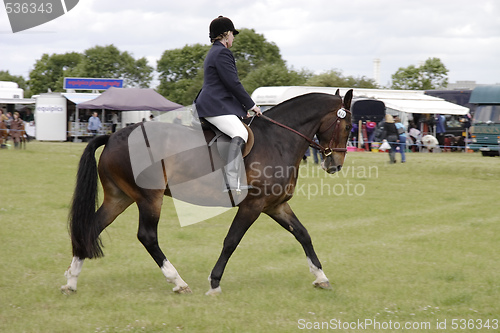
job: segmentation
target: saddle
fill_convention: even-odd
[[[228,150],[231,139],[229,136],[222,132],[216,127],[204,119],[199,117],[199,121],[205,137],[209,150],[212,151],[212,149],[217,148],[219,155],[225,159],[227,155]],[[246,144],[242,152],[242,158],[246,157],[250,152],[254,144],[254,136],[253,132],[249,126],[243,123],[248,133],[248,139]]]

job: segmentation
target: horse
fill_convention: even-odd
[[[25,126],[24,121],[21,125],[20,129],[16,130],[11,129],[9,130],[6,125],[5,122],[1,121],[0,124],[0,147],[3,148],[7,147],[6,144],[9,137],[13,140],[16,148],[22,148],[26,149],[26,145],[27,137],[25,129]],[[16,145],[15,139],[18,137],[19,139],[19,145]],[[19,132],[19,135],[14,135],[13,136],[14,132]]]
[[[220,282],[227,263],[246,232],[261,213],[265,213],[293,235],[302,246],[306,256],[310,271],[315,277],[313,284],[317,288],[331,289],[330,283],[314,250],[310,235],[294,213],[288,202],[292,197],[297,180],[299,167],[306,150],[312,145],[319,149],[323,155],[322,169],[331,174],[341,170],[346,154],[346,145],[352,125],[350,108],[352,97],[352,88],[341,98],[339,91],[335,94],[312,93],[296,97],[279,104],[258,117],[253,118],[250,125],[254,135],[254,146],[244,160],[247,183],[252,185],[246,197],[239,203],[237,212],[224,240],[221,253],[209,276],[210,288],[206,295],[216,295],[221,293]],[[72,262],[65,273],[68,283],[60,288],[63,293],[70,294],[77,291],[77,280],[85,260],[103,256],[102,244],[98,235],[128,207],[135,202],[139,210],[139,226],[137,236],[163,273],[168,283],[174,284],[173,293],[190,293],[191,289],[164,254],[158,244],[157,228],[164,195],[173,195],[167,178],[165,188],[149,189],[137,185],[133,175],[127,139],[140,123],[120,130],[112,135],[98,136],[88,143],[80,159],[75,189],[68,222],[73,254]],[[162,162],[165,168],[182,177],[191,170],[190,166],[195,164],[198,155],[186,153],[183,158]],[[194,189],[192,195],[205,197],[208,201],[214,193],[222,190],[211,184],[205,184],[203,188]],[[97,210],[97,185],[99,177],[104,193],[103,202]],[[269,168],[276,170],[293,170],[293,172],[269,175]],[[97,148],[104,145],[97,167],[95,153]],[[181,125],[159,123],[169,130]],[[165,145],[173,145],[176,143],[165,140]],[[270,191],[278,187],[286,190],[280,191]],[[312,140],[316,134],[319,144]]]
[[[18,149],[22,149],[22,148],[26,149],[26,145],[27,137],[25,129],[25,124],[22,120],[17,129],[12,129],[12,125],[11,124],[11,129],[9,131],[9,135],[12,140],[14,143],[14,147]]]
[[[20,148],[26,149],[26,144],[28,140],[28,137],[26,131],[26,126],[25,122],[22,122],[21,128],[20,131]]]
[[[5,122],[0,120],[0,147],[2,148],[6,147],[5,143],[7,142],[8,134],[9,136],[9,131],[7,127]]]

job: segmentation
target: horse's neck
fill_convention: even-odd
[[[292,110],[282,109],[269,115],[269,117],[280,123],[289,127],[301,133],[311,139],[312,139],[316,132],[319,127],[321,119],[326,115],[326,111],[319,109],[313,109],[307,108],[307,105],[302,107],[297,107]],[[296,135],[292,131],[292,135]]]
[[[262,132],[257,135],[262,135],[266,138],[265,142],[267,150],[277,149],[278,146],[285,149],[290,153],[285,155],[283,161],[285,165],[289,166],[298,164],[302,159],[309,145],[308,141],[293,131],[283,129],[279,131],[274,129],[281,127],[266,120],[262,119],[265,123],[261,130]],[[304,108],[302,109],[281,109],[281,112],[273,112],[268,114],[269,117],[278,122],[302,134],[312,140],[320,125],[320,122],[324,115],[320,112],[299,112],[308,110]],[[280,145],[269,145],[270,142],[276,142]]]

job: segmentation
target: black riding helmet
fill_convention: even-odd
[[[235,28],[232,22],[229,18],[221,16],[218,16],[220,17],[214,19],[211,23],[209,29],[209,38],[214,39],[220,35],[227,31],[232,31],[234,36],[235,35],[239,34],[239,33]]]

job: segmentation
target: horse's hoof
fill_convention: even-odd
[[[216,296],[221,294],[222,292],[220,285],[219,287],[215,288],[216,289],[211,288],[205,295],[212,296]]]
[[[329,281],[325,281],[323,282],[315,282],[313,283],[314,287],[322,289],[331,290],[332,288],[332,287]]]
[[[192,292],[192,290],[187,285],[183,287],[176,287],[172,290],[176,293],[181,294],[191,294]]]
[[[60,287],[61,292],[65,295],[71,295],[76,294],[77,291],[76,290],[71,288],[71,287],[67,285],[64,285]]]

